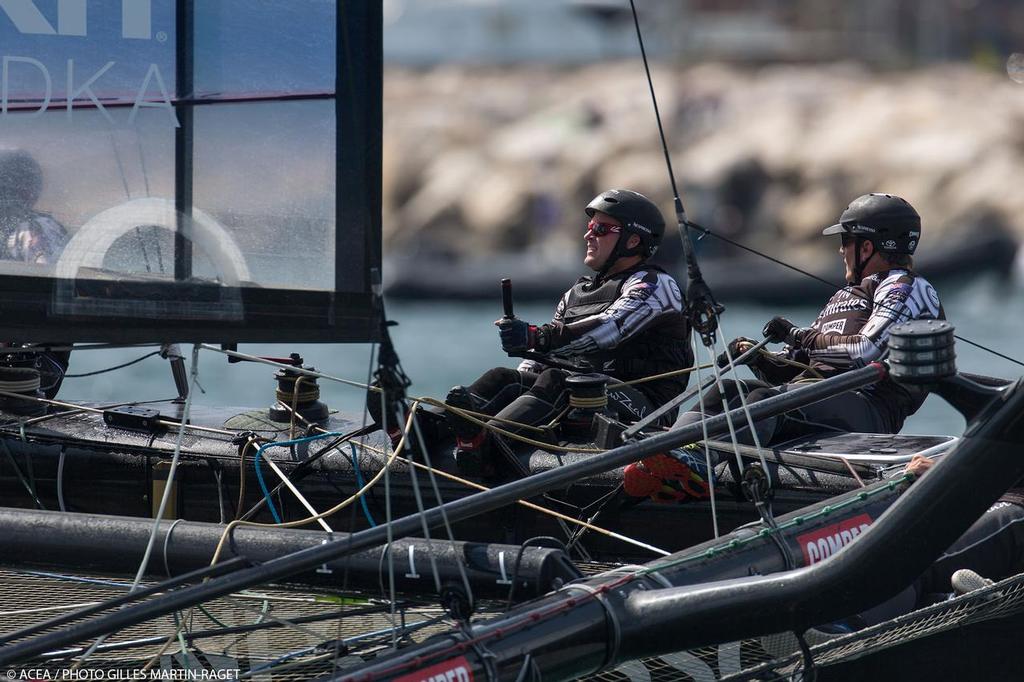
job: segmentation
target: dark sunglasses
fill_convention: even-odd
[[[855,242],[858,238],[858,236],[851,233],[841,233],[841,241],[843,248]]]
[[[595,236],[600,237],[604,236],[610,233],[620,233],[622,229],[621,226],[606,223],[598,222],[592,219],[587,224],[587,229],[585,234],[592,232]]]

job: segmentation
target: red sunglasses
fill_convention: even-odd
[[[621,233],[622,228],[620,226],[607,223],[598,222],[592,219],[587,224],[587,229],[585,234],[592,232],[595,236],[600,237],[604,236],[610,233]]]

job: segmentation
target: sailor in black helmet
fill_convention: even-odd
[[[907,201],[893,194],[873,193],[858,197],[843,212],[838,223],[825,229],[822,234],[840,236],[839,250],[845,265],[847,286],[835,293],[809,327],[799,327],[785,318],[775,317],[764,326],[764,335],[773,341],[786,343],[781,352],[756,355],[750,366],[764,383],[777,386],[832,376],[878,359],[885,351],[892,326],[913,319],[945,319],[945,315],[934,287],[914,271],[912,256],[922,237],[921,217]],[[926,391],[888,381],[805,408],[800,413],[765,425],[766,438],[788,424],[797,427],[804,420],[811,429],[817,426],[864,432],[897,433],[908,416],[918,411],[926,396]],[[796,359],[812,367],[803,371],[780,361],[784,359]],[[752,343],[748,338],[732,341],[736,352]]]
[[[663,270],[646,262],[658,249],[665,227],[661,212],[648,198],[631,190],[615,189],[600,193],[584,210],[589,218],[584,234],[586,252],[583,263],[597,274],[579,279],[560,299],[551,322],[538,326],[519,319],[496,320],[503,349],[511,353],[532,350],[575,363],[582,371],[603,373],[623,382],[690,367],[693,361],[689,325],[685,316],[683,296],[677,282]],[[446,400],[450,405],[498,416],[494,424],[509,429],[506,420],[529,424],[546,424],[562,412],[569,400],[564,382],[570,373],[527,359],[515,369],[494,367],[469,386],[455,386]],[[610,387],[609,405],[623,421],[634,422],[686,388],[687,374],[629,386]],[[488,430],[456,416],[450,420],[458,438],[457,456],[461,465],[488,467],[491,439]]]
[[[839,253],[843,257],[847,286],[834,294],[809,327],[799,327],[785,318],[775,317],[766,324],[762,333],[772,341],[786,343],[782,351],[758,353],[747,363],[759,380],[723,381],[729,409],[741,406],[737,388],[743,391],[748,403],[785,392],[797,383],[830,377],[879,359],[886,348],[892,326],[913,319],[945,319],[937,293],[928,281],[914,272],[912,255],[920,242],[922,232],[920,214],[905,200],[892,194],[872,193],[856,198],[841,215],[838,223],[823,230],[824,235],[840,235]],[[786,414],[755,422],[760,444],[783,441],[806,433],[834,430],[876,433],[897,433],[907,417],[918,410],[926,398],[926,390],[885,380],[866,388],[836,396]],[[661,488],[662,479],[651,473],[669,457],[657,455],[627,468],[627,491],[640,496]],[[716,387],[703,400],[706,415],[722,412],[722,395]],[[755,344],[751,339],[740,337],[729,343],[730,357],[736,358]],[[675,425],[693,424],[703,418],[700,411],[689,411],[680,415]],[[741,443],[754,443],[748,427],[736,432]],[[803,369],[786,362],[795,360],[811,368]],[[717,362],[724,367],[727,361],[724,353]]]
[[[37,212],[34,207],[42,191],[42,172],[37,161],[26,151],[18,149],[0,149],[0,258],[38,264],[51,264],[55,262],[67,241],[67,233],[63,226],[48,214]]]
[[[43,175],[39,164],[31,154],[21,149],[0,149],[0,260],[10,260],[37,265],[54,265],[68,240],[66,229],[50,215],[34,210],[43,188]],[[69,351],[53,351],[31,356],[24,354],[6,354],[5,361],[22,366],[30,364],[40,370],[43,393],[50,399],[56,395],[69,361]]]

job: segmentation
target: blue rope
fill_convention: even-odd
[[[259,447],[256,452],[254,458],[254,465],[255,471],[259,485],[272,515],[276,523],[280,524],[282,521],[274,505],[268,488],[266,484],[261,470],[260,459],[262,452],[266,449],[272,447],[280,447],[291,446],[310,442],[330,437],[336,437],[346,435],[338,432],[328,432],[317,435],[285,441],[267,443]]]
[[[362,478],[358,460],[358,453],[355,444],[350,444],[353,464],[357,486],[357,489],[362,489],[364,484]],[[365,494],[360,495],[361,506],[370,527],[376,527],[377,525],[371,515],[365,498]]]

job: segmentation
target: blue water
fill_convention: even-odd
[[[410,394],[443,397],[452,384],[467,383],[492,366],[515,364],[501,352],[493,322],[500,315],[501,305],[497,297],[494,303],[416,302],[390,302],[388,315],[399,322],[392,334],[404,367],[413,382]],[[954,292],[941,292],[947,315],[961,337],[1024,360],[1024,350],[1018,340],[1024,337],[1024,296],[1020,290],[991,282],[980,281]],[[269,405],[273,402],[273,368],[251,363],[228,364],[225,356],[204,350],[199,355],[199,383],[206,392],[195,395],[197,404],[225,404],[249,407]],[[96,377],[67,379],[59,397],[64,399],[115,402],[173,397],[174,387],[167,361],[152,357],[136,365]],[[372,349],[366,344],[332,345],[302,344],[290,345],[241,345],[241,352],[277,356],[296,352],[322,372],[365,383]],[[799,324],[810,324],[822,301],[806,306],[769,308],[755,305],[729,303],[721,324],[725,340],[740,335],[758,338],[764,322],[779,313]],[[904,427],[905,433],[961,434],[964,426],[963,418],[938,397],[932,396]],[[1024,374],[1023,367],[957,341],[958,366],[965,371],[1015,378]],[[82,373],[111,366],[142,355],[147,349],[128,349],[113,351],[80,351],[73,354],[70,373]],[[322,381],[323,397],[333,409],[361,411],[364,397],[358,389]],[[517,303],[516,316],[538,323],[549,319],[555,302],[550,305]]]

